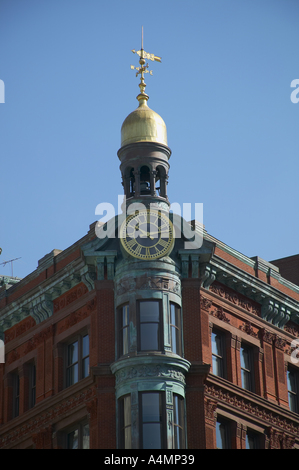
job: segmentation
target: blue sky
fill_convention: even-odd
[[[153,0],[149,1],[125,0],[0,0],[0,78],[5,84],[5,103],[0,105],[0,153],[1,171],[0,262],[20,257],[14,264],[14,276],[24,277],[37,267],[38,260],[55,248],[65,249],[86,234],[90,224],[96,220],[95,209],[100,202],[109,202],[117,206],[117,196],[122,190],[117,151],[120,146],[120,128],[125,117],[137,107],[138,81],[129,64],[138,65],[138,57],[130,51],[141,47],[141,25],[144,25],[144,50],[162,57],[162,63],[150,63],[154,76],[146,76],[149,106],[162,116],[167,126],[169,147],[172,151],[168,190],[170,201],[181,203],[203,203],[205,227],[210,234],[247,256],[259,256],[269,261],[299,253],[298,241],[299,105],[291,102],[291,81],[299,78],[298,46],[299,42],[299,2],[295,0]],[[10,265],[0,266],[0,274],[11,274]]]

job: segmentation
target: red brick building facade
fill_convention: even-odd
[[[161,244],[155,245],[148,229],[144,229],[147,245],[131,254],[119,240],[117,223],[103,226],[92,224],[86,236],[64,251],[54,250],[39,261],[37,269],[22,280],[2,278],[0,292],[0,337],[5,345],[5,362],[0,364],[0,449],[20,448],[51,449],[66,448],[137,449],[141,448],[184,449],[247,448],[280,449],[299,448],[299,297],[298,256],[269,263],[257,257],[249,258],[226,245],[204,231],[202,244],[193,249],[186,248],[184,233],[163,252],[169,234],[162,239],[161,226],[157,225]],[[141,82],[138,108],[126,118],[122,127],[122,140],[119,155],[127,211],[133,203],[142,203],[148,212],[153,204],[161,221],[170,208],[166,190],[171,150],[167,146],[166,127],[162,119],[147,107],[147,97]],[[193,222],[194,235],[202,235],[200,226]],[[178,232],[181,219],[172,223]],[[100,235],[106,229],[106,237]]]

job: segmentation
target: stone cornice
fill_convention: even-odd
[[[79,283],[83,282],[90,292],[94,287],[94,281],[96,277],[94,267],[87,266],[82,259],[77,259],[58,272],[42,282],[36,287],[32,289],[18,299],[10,303],[3,308],[0,313],[0,338],[4,339],[4,332],[30,315],[35,320],[37,324],[52,316],[53,312],[53,300]]]
[[[299,294],[299,286],[298,286],[284,278],[279,274],[279,268],[271,263],[264,260],[257,256],[252,258],[250,258],[234,249],[222,242],[212,236],[205,231],[204,234],[204,239],[213,242],[219,248],[223,251],[232,256],[237,260],[244,263],[254,270],[258,269],[268,274],[270,269],[271,276],[278,280],[280,284],[295,292],[297,294]]]
[[[283,328],[286,323],[290,320],[298,322],[299,318],[299,302],[288,296],[269,284],[254,276],[240,269],[216,255],[214,255],[209,263],[215,273],[216,280],[238,292],[257,302],[262,305],[261,314],[262,318],[276,326]]]

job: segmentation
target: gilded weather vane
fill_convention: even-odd
[[[140,90],[142,95],[146,95],[147,96],[144,92],[146,85],[144,81],[144,74],[148,72],[151,76],[153,71],[149,70],[148,71],[149,66],[145,59],[150,59],[148,60],[154,61],[161,62],[161,57],[155,56],[154,54],[148,53],[143,49],[143,25],[142,27],[142,31],[141,50],[137,51],[136,50],[132,50],[132,52],[137,54],[140,58],[139,62],[140,66],[141,67],[134,67],[132,64],[130,69],[138,71],[136,73],[136,78],[140,73],[141,77],[141,81],[139,85]]]

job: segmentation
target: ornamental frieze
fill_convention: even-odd
[[[254,314],[260,316],[260,308],[244,296],[228,288],[214,282],[210,287],[210,291],[211,291],[223,298],[236,305],[245,309],[249,312]]]
[[[205,385],[205,393],[219,403],[220,401],[226,403],[230,406],[235,407],[267,423],[272,426],[276,426],[286,432],[293,435],[298,435],[299,430],[299,426],[290,420],[285,419],[281,417],[277,414],[273,413],[262,406],[254,404],[248,400],[241,397],[230,391],[224,390],[213,385]]]
[[[163,378],[172,380],[176,380],[180,382],[185,385],[185,377],[183,373],[178,369],[172,366],[168,367],[167,365],[151,364],[146,364],[148,365],[143,365],[124,368],[116,372],[115,376],[116,378],[116,386],[126,381],[139,378]]]
[[[284,330],[289,333],[298,338],[299,336],[299,329],[298,325],[294,324],[291,322],[290,322],[284,326]]]
[[[78,323],[89,316],[92,311],[96,309],[97,304],[97,300],[96,297],[86,303],[86,305],[80,309],[79,309],[72,313],[64,319],[57,323],[57,326],[56,333],[59,334],[66,330],[72,326]]]
[[[69,291],[53,301],[53,307],[54,313],[55,313],[78,299],[88,292],[88,289],[85,284],[81,283],[70,290]]]
[[[9,364],[13,363],[14,361],[27,354],[38,347],[40,344],[53,336],[54,327],[51,325],[46,328],[40,332],[36,334],[28,341],[23,345],[15,349],[8,353],[6,363]]]
[[[116,295],[122,295],[127,292],[138,290],[148,289],[161,290],[165,290],[180,294],[181,288],[180,284],[178,281],[165,277],[153,276],[149,276],[145,275],[135,278],[131,278],[123,279],[117,282],[116,283]]]
[[[24,333],[28,331],[34,326],[36,325],[36,323],[34,319],[30,316],[29,316],[23,320],[9,329],[5,331],[5,342],[6,344]]]

